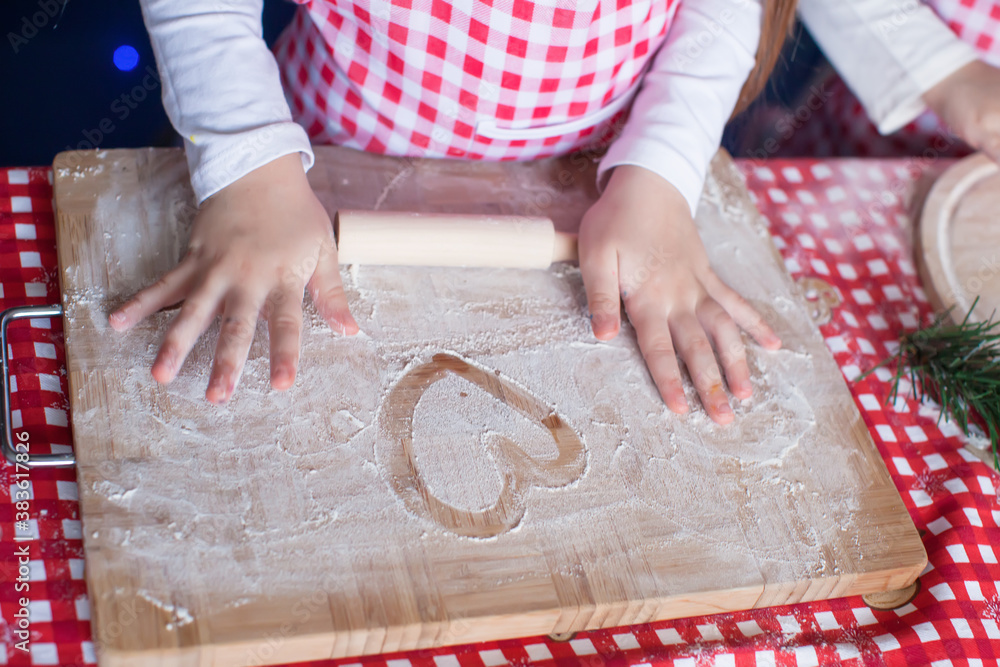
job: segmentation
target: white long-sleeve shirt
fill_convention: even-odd
[[[219,3],[203,0],[143,0],[141,5],[162,81],[164,107],[173,125],[183,139],[194,191],[199,203],[251,171],[279,157],[299,152],[307,170],[315,160],[305,130],[293,121],[283,94],[276,61],[263,40],[261,14],[264,0],[253,0]]]
[[[307,170],[315,160],[305,130],[294,123],[280,83],[277,66],[262,38],[261,13],[263,0],[234,0],[218,3],[201,0],[142,0],[142,7],[163,82],[163,101],[172,123],[184,139],[194,189],[199,202],[256,168],[286,154],[299,152]],[[697,206],[710,159],[718,147],[725,123],[731,114],[743,84],[753,66],[760,33],[761,0],[682,0],[664,43],[654,60],[634,101],[628,122],[601,162],[599,179],[612,167],[623,164],[639,165],[659,174],[678,189],[694,211]]]
[[[956,36],[929,7],[917,0],[800,0],[799,15],[827,57],[857,97],[881,133],[888,134],[901,128],[927,109],[921,96],[949,75],[977,58],[976,51]]]

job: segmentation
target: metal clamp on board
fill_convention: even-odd
[[[63,313],[62,305],[28,306],[16,307],[5,310],[0,315],[0,345],[3,349],[2,360],[2,395],[3,405],[0,413],[3,419],[2,447],[5,458],[12,464],[17,463],[31,467],[69,467],[75,465],[75,456],[73,452],[56,454],[29,455],[25,460],[17,461],[18,452],[15,450],[10,406],[11,400],[8,335],[8,326],[13,320],[53,317],[61,317]]]

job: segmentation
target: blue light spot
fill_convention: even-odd
[[[139,61],[139,55],[136,49],[129,45],[122,45],[115,49],[113,56],[114,65],[121,71],[131,71],[136,67]]]

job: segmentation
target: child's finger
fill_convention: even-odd
[[[757,310],[738,293],[723,283],[715,277],[712,287],[709,291],[712,297],[717,301],[742,329],[746,331],[759,343],[768,349],[775,350],[781,348],[781,341]]]
[[[151,285],[132,296],[128,301],[109,316],[109,325],[117,331],[126,331],[150,315],[182,300],[188,293],[197,268],[193,262],[183,262]]]
[[[609,340],[615,337],[620,329],[620,304],[617,253],[612,249],[602,249],[597,252],[592,252],[580,259],[580,268],[586,292],[588,309],[594,335],[598,340]]]
[[[359,327],[350,312],[337,261],[336,247],[331,239],[321,247],[318,265],[308,284],[310,295],[320,314],[330,326],[346,335],[354,335],[359,331]]]
[[[701,324],[692,312],[672,316],[670,329],[678,351],[685,363],[703,404],[710,417],[719,424],[728,424],[733,420],[734,416],[722,382],[722,378],[714,351]]]
[[[626,308],[629,318],[636,331],[638,342],[649,371],[664,401],[670,410],[679,414],[685,413],[688,409],[677,359],[669,327],[666,310],[661,302],[642,302],[637,298],[630,298],[625,299]]]
[[[752,394],[749,369],[747,364],[744,344],[737,325],[725,310],[713,299],[705,299],[697,311],[698,319],[705,331],[709,333],[722,366],[730,389],[735,396],[741,399],[749,398]]]
[[[249,292],[242,290],[230,292],[226,299],[212,368],[206,394],[206,399],[215,404],[225,403],[231,397],[242,371],[254,337],[258,315],[261,307],[261,300],[254,298]]]
[[[286,390],[294,384],[299,359],[301,334],[303,318],[301,305],[302,289],[297,291],[289,289],[277,293],[271,300],[268,316],[268,324],[270,344],[270,381],[273,388],[279,390]]]
[[[178,314],[170,324],[152,368],[153,377],[160,383],[168,383],[173,380],[198,337],[204,332],[215,317],[221,300],[226,288],[226,282],[220,278],[207,278],[195,292],[186,298]]]

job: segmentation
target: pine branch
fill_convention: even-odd
[[[1000,321],[994,321],[994,315],[986,322],[973,322],[970,317],[978,302],[978,297],[961,323],[954,325],[946,323],[951,310],[938,317],[929,327],[901,336],[899,351],[858,378],[863,379],[880,367],[892,366],[894,370],[892,386],[886,405],[897,399],[901,381],[905,376],[910,379],[913,398],[921,402],[927,399],[935,401],[942,407],[938,422],[948,413],[966,436],[970,436],[970,425],[980,426],[990,438],[995,468],[1000,472]]]

